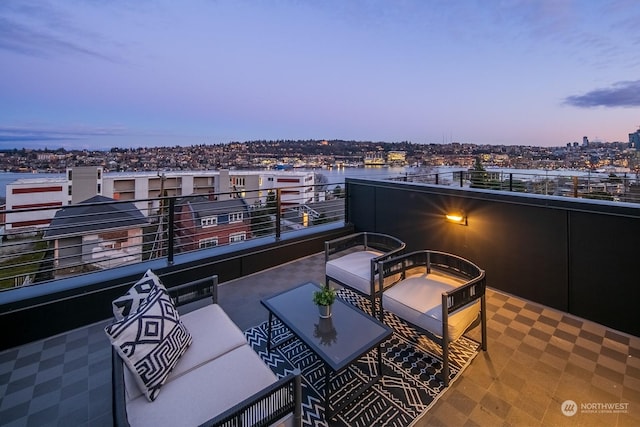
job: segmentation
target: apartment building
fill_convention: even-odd
[[[246,198],[251,205],[257,202],[264,203],[270,191],[280,190],[283,208],[314,202],[315,192],[315,172],[283,171],[279,170],[269,171],[229,170],[203,171],[180,171],[125,173],[104,173],[101,167],[68,168],[65,177],[47,178],[21,178],[7,185],[6,192],[6,206],[5,235],[41,230],[47,227],[59,209],[68,205],[75,204],[94,196],[99,195],[117,200],[130,200],[146,217],[156,213],[161,202],[156,198],[163,196],[177,197],[195,194],[218,194],[220,200],[235,198]]]
[[[31,179],[19,179],[7,185],[6,192],[5,234],[10,235],[18,231],[22,232],[30,230],[35,231],[47,227],[59,209],[69,204],[69,182],[63,178],[33,178]],[[19,212],[12,211],[19,210]]]

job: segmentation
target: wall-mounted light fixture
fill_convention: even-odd
[[[461,225],[468,225],[467,222],[467,217],[465,212],[461,211],[453,211],[446,214],[446,220],[449,222]]]

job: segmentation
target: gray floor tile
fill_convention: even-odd
[[[640,420],[640,338],[628,336],[600,325],[489,289],[487,295],[489,341],[488,352],[479,354],[463,374],[415,426],[444,425],[596,425],[600,422],[621,426],[638,425]],[[109,342],[103,331],[106,321],[0,353],[0,425],[14,425],[111,426],[111,358]],[[309,280],[324,283],[324,254],[317,254],[276,268],[222,284],[219,289],[220,303],[240,328],[244,330],[267,320],[267,312],[260,304],[260,299]],[[560,405],[568,398],[580,403],[599,399],[630,403],[631,412],[614,418],[598,415],[582,414],[580,418],[569,419],[560,412]],[[470,334],[478,339],[478,330]]]
[[[21,391],[26,389],[31,390],[35,383],[36,377],[36,371],[32,374],[25,376],[20,376],[19,379],[13,378],[16,377],[14,370],[14,375],[12,375],[10,383],[8,385],[6,392],[6,396],[18,393]]]
[[[0,419],[4,423],[10,423],[16,421],[20,422],[23,419],[28,415],[29,407],[30,403],[29,401],[29,397],[25,398],[22,398],[20,402],[12,402],[8,399],[3,399],[3,404],[0,408]],[[18,397],[15,394],[14,397]],[[7,402],[5,407],[5,402]]]
[[[43,349],[48,349],[62,345],[66,342],[67,338],[65,335],[57,335],[59,336],[52,337],[45,340],[43,344]]]
[[[27,418],[27,426],[37,426],[56,425],[59,414],[59,406],[57,402],[55,404],[47,406],[41,409],[39,409],[41,405],[31,405],[30,409],[30,413]]]
[[[40,396],[60,389],[62,385],[62,378],[58,376],[47,381],[36,384],[33,388],[33,397],[35,398]]]

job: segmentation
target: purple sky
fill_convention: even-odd
[[[155,1],[1,0],[0,9],[0,148],[98,148],[201,144],[260,139],[335,139],[425,143],[458,142],[560,146],[588,136],[590,140],[625,141],[640,125],[640,1],[468,0],[307,1],[301,0],[246,1]]]

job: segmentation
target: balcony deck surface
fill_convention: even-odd
[[[614,426],[640,425],[640,339],[546,307],[489,289],[488,293],[488,351],[480,354],[425,415],[415,425],[420,426],[504,425],[525,426],[603,425]],[[0,426],[110,426],[111,422],[110,347],[103,330],[106,321],[94,325],[0,352]],[[219,287],[220,304],[243,331],[266,320],[267,312],[259,303],[261,298],[310,280],[324,282],[324,254],[318,254],[224,284]],[[626,404],[626,413],[601,413],[598,404]],[[566,399],[577,403],[577,413],[571,417],[563,415],[561,408]],[[469,335],[478,339],[479,327]]]

